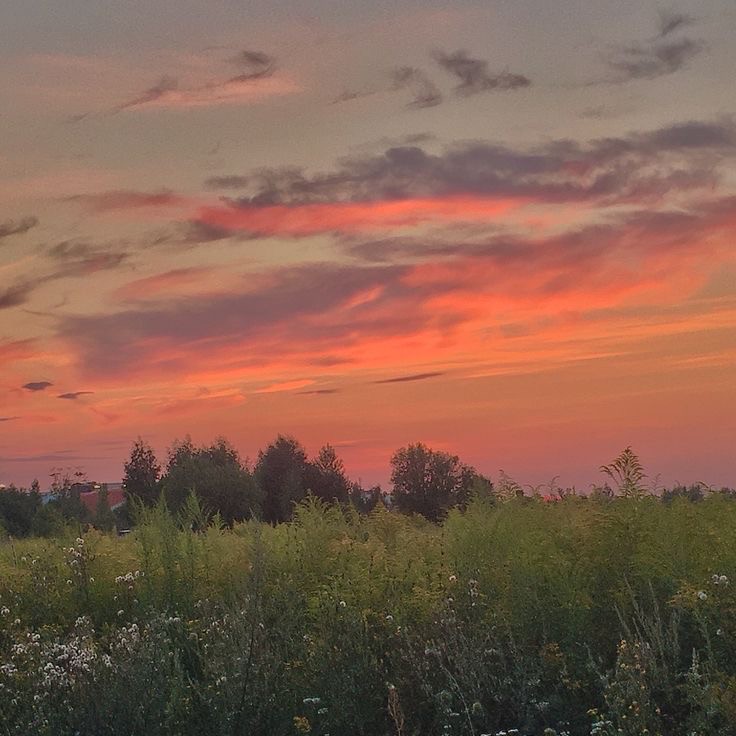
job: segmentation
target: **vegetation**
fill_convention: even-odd
[[[552,484],[529,495],[505,474],[496,489],[453,458],[417,445],[395,456],[395,483],[433,504],[410,515],[388,510],[378,499],[371,513],[359,513],[358,498],[369,507],[376,492],[351,487],[333,450],[310,461],[293,440],[279,437],[260,457],[252,473],[225,441],[197,449],[188,440],[173,447],[154,503],[136,500],[136,526],[125,538],[93,528],[81,535],[66,525],[53,538],[7,536],[0,546],[0,733],[54,736],[357,734],[367,736],[522,734],[529,736],[736,735],[736,504],[731,493],[679,487],[661,498],[642,492],[643,473],[635,456],[611,468],[616,493],[606,487],[586,497]],[[328,499],[353,499],[355,503],[330,503],[310,494],[291,507],[272,505],[290,520],[275,525],[254,519],[257,504],[306,494],[312,484]],[[438,495],[409,480],[423,464],[456,481]],[[251,504],[230,508],[216,493],[226,486]],[[96,515],[107,518],[102,499]],[[278,489],[288,480],[288,496]],[[10,508],[24,500],[13,495]]]

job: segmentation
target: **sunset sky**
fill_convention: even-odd
[[[598,467],[632,444],[652,478],[736,486],[736,5],[732,0],[664,3],[635,0],[248,0],[4,0],[0,14],[0,482],[48,486],[51,467],[83,467],[94,480],[118,481],[132,441],[140,434],[160,452],[187,433],[198,443],[224,434],[250,459],[280,432],[295,435],[311,453],[328,441],[338,449],[352,478],[386,483],[391,451],[415,440],[456,454],[494,478],[501,468],[524,484],[551,479],[583,488],[601,479]]]

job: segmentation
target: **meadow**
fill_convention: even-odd
[[[438,524],[379,508],[367,516],[309,499],[299,505],[292,521],[274,526],[251,520],[230,527],[206,521],[193,496],[175,517],[161,505],[143,510],[134,531],[125,538],[94,531],[49,539],[6,540],[0,544],[0,733],[51,736],[310,734],[322,736],[599,735],[726,736],[736,731],[736,502],[723,494],[712,494],[696,504],[685,499],[567,497],[554,502],[520,497],[501,504],[479,498]]]

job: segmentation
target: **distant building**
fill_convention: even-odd
[[[102,484],[93,482],[72,485],[72,490],[75,490],[75,486],[79,486],[79,496],[80,500],[91,513],[95,513],[97,509],[97,505],[100,492],[103,488],[107,490],[107,497],[109,508],[114,510],[124,505],[126,500],[124,488],[122,483],[106,483]]]

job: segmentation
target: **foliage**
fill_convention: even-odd
[[[123,483],[128,498],[136,500],[148,505],[155,504],[159,494],[159,482],[161,474],[161,468],[153,450],[148,443],[140,437],[134,442],[129,459],[124,463],[124,476]]]
[[[174,512],[182,508],[191,492],[195,494],[199,502],[212,513],[217,513],[228,525],[260,514],[261,495],[251,473],[241,460],[237,450],[224,439],[219,437],[211,446],[196,447],[187,439],[175,444],[170,451],[165,475],[161,480],[161,488],[167,503]]]
[[[273,526],[251,519],[228,527],[204,510],[198,494],[190,493],[173,514],[163,502],[140,508],[137,529],[122,539],[94,530],[80,537],[14,540],[0,544],[0,721],[5,733],[50,736],[197,735],[339,733],[388,736],[436,733],[466,736],[503,732],[531,736],[612,734],[736,735],[736,590],[731,583],[736,567],[736,503],[725,494],[710,494],[697,504],[678,497],[665,505],[653,499],[511,498],[506,504],[481,494],[462,510],[451,510],[442,525],[387,511],[381,504],[368,516],[311,498],[296,506],[292,522]]]
[[[256,481],[263,494],[263,519],[270,523],[278,523],[291,519],[294,505],[305,497],[307,493],[306,483],[309,466],[305,450],[294,438],[280,435],[264,450],[259,452],[255,472]]]
[[[601,466],[601,471],[614,481],[620,495],[631,497],[641,497],[647,492],[642,482],[646,475],[638,457],[628,446],[616,459],[609,464]]]
[[[468,502],[477,474],[474,469],[461,463],[458,457],[441,451],[433,451],[421,442],[397,450],[391,459],[391,480],[395,502],[399,510],[410,513],[417,513],[433,521],[443,518],[449,508],[458,505],[462,506]]]

